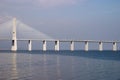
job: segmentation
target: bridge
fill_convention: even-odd
[[[26,25],[21,22],[17,20],[15,19],[17,18],[13,18],[11,24],[12,22],[10,29],[12,29],[12,35],[11,37],[13,38],[2,38],[1,36],[0,41],[11,41],[12,45],[11,46],[11,51],[15,51],[19,50],[16,48],[18,47],[17,42],[20,41],[28,41],[28,51],[32,51],[32,41],[41,41],[43,43],[42,47],[43,45],[43,49],[41,50],[46,51],[47,49],[47,42],[54,42],[55,44],[55,51],[59,51],[60,49],[60,43],[62,43],[69,42],[70,44],[70,50],[72,51],[76,50],[74,48],[75,44],[73,43],[78,42],[85,43],[85,49],[83,50],[88,51],[89,49],[89,43],[97,43],[99,48],[98,50],[101,51],[103,51],[103,44],[106,43],[111,43],[113,48],[112,50],[115,51],[119,50],[117,48],[117,44],[120,43],[120,41],[112,41],[96,40],[72,40],[68,39],[70,40],[66,39],[54,39],[50,37],[45,34],[35,30],[34,29],[29,27],[30,28],[26,27],[28,25]],[[23,34],[24,38],[18,38],[17,33],[17,28],[20,29],[22,27],[28,29],[29,29],[30,33],[31,32],[34,30],[36,33],[37,31],[37,37],[36,35],[34,36],[32,33],[31,35],[28,31],[29,35],[30,35],[36,37],[34,38],[30,38],[30,37],[26,39],[25,37],[26,31],[25,33],[21,32]],[[7,25],[10,26],[10,24]],[[19,28],[17,27],[20,26]]]

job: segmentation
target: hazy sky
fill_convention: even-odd
[[[64,39],[80,39],[85,40],[83,39],[109,40],[120,40],[120,0],[0,0],[0,16],[14,16],[18,19],[27,24],[55,38]]]

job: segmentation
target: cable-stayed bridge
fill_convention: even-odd
[[[117,51],[118,50],[117,47],[117,43],[120,43],[120,41],[110,41],[94,40],[72,40],[60,39],[62,40],[58,39],[55,39],[35,29],[23,23],[15,18],[11,19],[6,21],[8,22],[5,22],[1,24],[0,25],[0,42],[1,40],[6,41],[4,40],[9,41],[7,40],[11,41],[12,45],[11,43],[11,50],[13,51],[17,51],[17,46],[18,48],[17,42],[20,41],[28,41],[28,50],[31,51],[32,49],[32,41],[42,41],[43,43],[43,51],[46,51],[47,49],[47,42],[54,42],[55,44],[55,51],[59,51],[60,50],[59,47],[61,42],[70,42],[70,50],[73,51],[74,51],[74,46],[75,44],[73,43],[78,42],[86,43],[85,44],[85,51],[88,51],[89,49],[89,43],[98,43],[99,49],[99,51],[102,51],[103,49],[103,43],[112,43],[113,51]]]

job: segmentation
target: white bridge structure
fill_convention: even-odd
[[[32,41],[42,41],[43,45],[42,44],[43,48],[42,50],[45,51],[47,50],[47,42],[54,42],[55,44],[55,51],[59,51],[60,49],[60,43],[63,42],[61,43],[65,42],[69,42],[70,44],[70,50],[72,51],[76,50],[74,48],[75,44],[73,43],[77,42],[80,42],[85,43],[85,51],[88,51],[89,49],[89,43],[98,43],[98,45],[99,49],[97,50],[102,51],[103,51],[103,44],[106,43],[111,43],[113,48],[113,51],[117,51],[118,50],[117,48],[117,44],[120,43],[120,41],[109,41],[95,40],[65,40],[61,39],[61,40],[56,39],[52,39],[52,38],[42,33],[37,32],[41,35],[36,36],[38,37],[33,39],[33,38],[24,39],[26,38],[20,39],[18,38],[17,33],[17,29],[16,29],[19,25],[20,27],[18,29],[22,27],[24,28],[28,28],[24,26],[26,26],[26,25],[21,23],[21,22],[16,20],[16,18],[13,18],[12,21],[12,25],[10,26],[13,26],[9,29],[12,29],[12,34],[11,32],[12,36],[11,37],[13,38],[9,39],[11,38],[7,39],[9,38],[0,38],[0,41],[7,41],[5,40],[10,41],[12,42],[11,49],[13,51],[17,51],[17,46],[18,48],[17,42],[20,41],[28,41],[28,51],[31,51],[32,49]],[[24,37],[26,36],[24,35],[28,32],[23,33],[21,31],[21,35],[22,33]],[[28,30],[32,32],[32,28],[31,28]],[[29,35],[34,36],[33,34],[29,34]],[[5,30],[2,30],[3,33]],[[3,27],[6,23],[3,25],[2,25]]]

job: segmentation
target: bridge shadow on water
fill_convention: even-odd
[[[74,51],[64,50],[58,51],[50,50],[46,51],[38,50],[29,51],[25,50],[19,50],[16,52],[15,53],[25,54],[35,54],[33,55],[38,54],[54,55],[67,56],[81,57],[94,59],[109,60],[113,60],[120,61],[120,51],[108,51],[110,50],[106,51],[108,50],[104,51],[94,51],[96,50],[91,51],[93,50],[89,51],[78,50]],[[15,52],[10,51],[8,50],[2,50],[4,51],[0,51],[0,53],[13,53]]]

